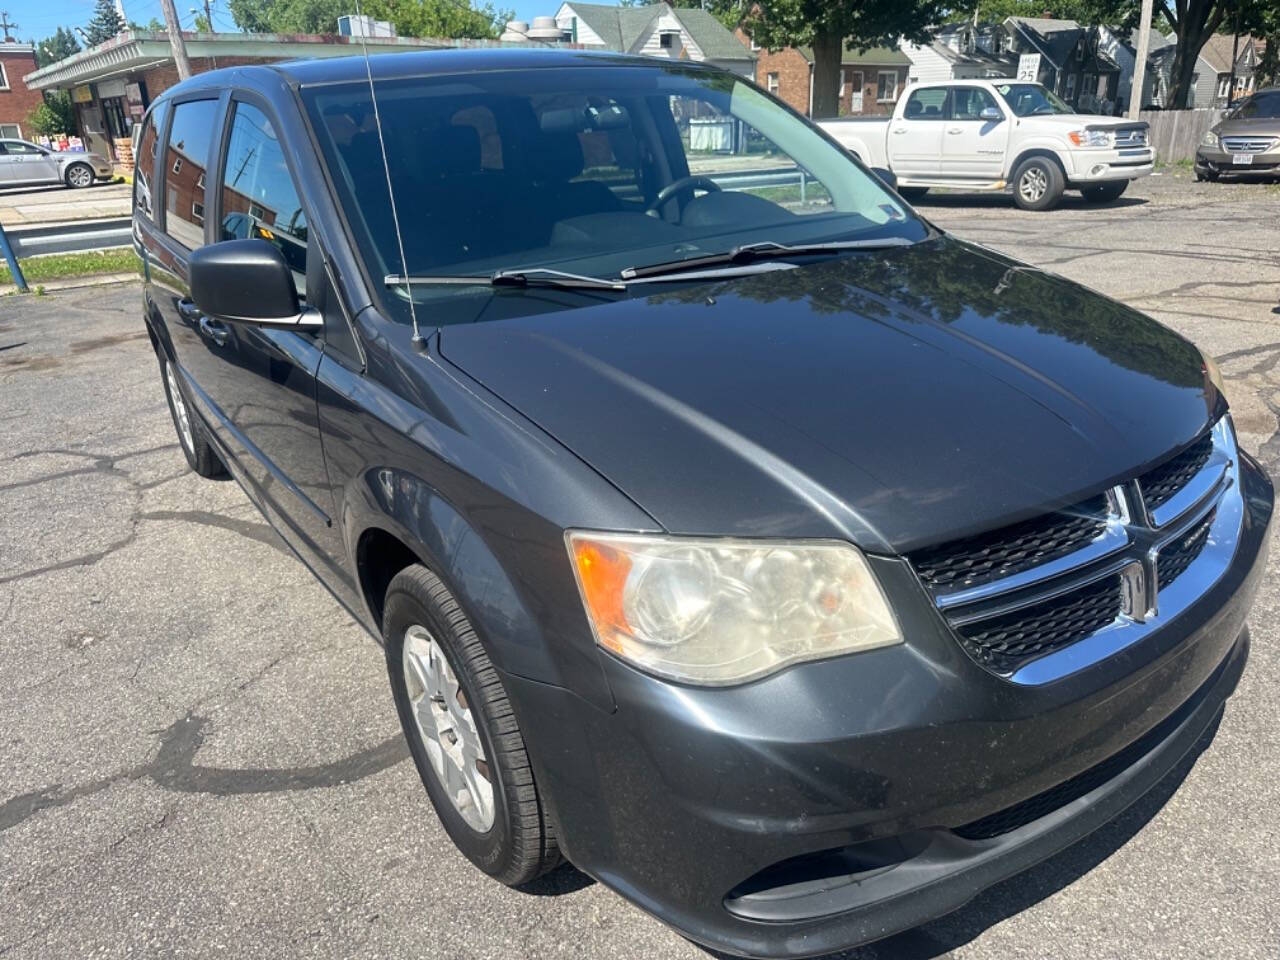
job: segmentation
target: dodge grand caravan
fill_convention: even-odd
[[[938,915],[1083,836],[1142,795],[1182,758],[1219,715],[1247,660],[1246,616],[1261,574],[1273,501],[1270,480],[1238,446],[1216,366],[1185,339],[1125,306],[939,231],[824,133],[741,78],[701,66],[570,52],[494,50],[405,54],[217,70],[176,86],[152,105],[140,137],[133,228],[145,271],[143,313],[184,455],[199,475],[231,474],[317,578],[384,646],[392,696],[425,789],[448,834],[481,871],[519,886],[565,859],[703,945],[758,957],[804,957],[879,938]],[[742,167],[771,170],[765,186],[742,190]]]

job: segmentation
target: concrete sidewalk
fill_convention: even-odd
[[[0,225],[8,227],[127,216],[131,213],[131,185],[124,183],[108,183],[75,190],[60,186],[32,187],[0,190]]]

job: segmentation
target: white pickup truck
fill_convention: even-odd
[[[845,118],[819,122],[821,127],[868,166],[890,169],[897,178],[899,192],[909,200],[922,196],[929,188],[946,187],[968,190],[1002,191],[1012,186],[1015,202],[1024,209],[1047,210],[1056,205],[1065,189],[1078,189],[1091,202],[1110,202],[1121,196],[1130,180],[1152,173],[1155,156],[1149,142],[1147,123],[1078,113],[1041,85],[1008,79],[916,83],[900,98],[892,118]]]

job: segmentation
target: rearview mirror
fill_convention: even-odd
[[[979,115],[981,120],[988,121],[1000,121],[1004,119],[1003,115],[999,109],[994,106],[987,106],[982,109]]]
[[[897,190],[897,179],[895,174],[887,168],[875,167],[870,171],[887,186],[892,190]]]
[[[299,303],[293,274],[283,255],[273,244],[261,239],[243,239],[215,243],[196,249],[190,257],[190,279],[191,297],[200,312],[214,319],[288,329],[305,329],[321,326],[321,316],[313,309],[303,309]]]

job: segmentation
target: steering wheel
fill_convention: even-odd
[[[679,178],[667,185],[659,191],[650,205],[645,209],[647,214],[653,215],[675,195],[689,189],[702,189],[708,192],[719,192],[722,188],[709,177],[700,175],[693,175]]]

